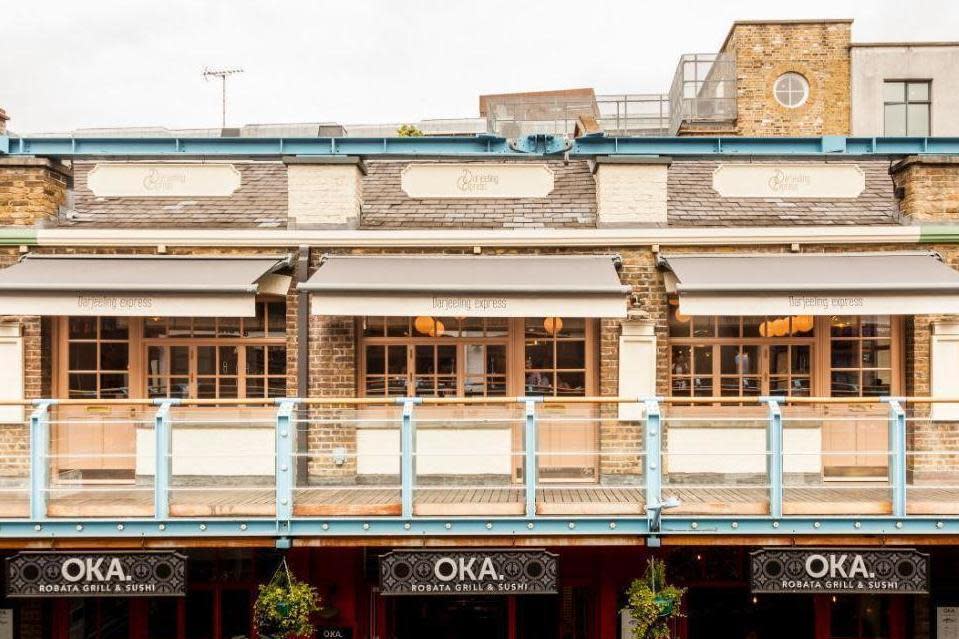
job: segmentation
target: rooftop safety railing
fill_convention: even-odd
[[[956,532],[959,524],[959,398],[672,397],[668,398],[591,397],[214,399],[0,401],[0,537],[36,530],[37,534],[131,529],[150,535],[187,521],[194,535],[227,521],[232,535],[249,530],[284,535],[307,531],[346,534],[487,531],[574,533],[618,532],[656,535],[717,533]]]
[[[675,71],[668,97],[670,108],[670,135],[676,135],[684,123],[714,123],[735,121],[737,114],[736,62],[734,54],[722,53],[699,53],[682,55]]]

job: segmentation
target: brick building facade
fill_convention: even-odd
[[[813,154],[782,140],[761,140],[749,151],[724,149],[728,137],[692,153],[675,138],[662,143],[675,153],[590,152],[573,140],[563,154],[516,150],[480,151],[466,138],[446,140],[442,151],[395,152],[387,139],[379,150],[333,155],[216,152],[142,157],[109,153],[0,154],[0,350],[11,363],[0,380],[0,534],[10,552],[30,547],[178,548],[198,567],[186,599],[157,605],[122,598],[115,611],[100,600],[15,603],[17,636],[66,637],[73,616],[127,619],[129,637],[151,637],[159,616],[178,620],[167,637],[198,639],[255,633],[243,613],[285,546],[292,568],[322,591],[324,636],[419,636],[435,617],[512,637],[624,638],[630,627],[619,614],[625,589],[651,556],[667,559],[671,577],[692,589],[676,636],[697,639],[722,626],[734,636],[768,636],[770,630],[833,639],[842,618],[878,624],[883,638],[930,637],[936,607],[959,596],[951,577],[923,562],[933,581],[915,594],[794,593],[776,601],[751,593],[750,551],[780,547],[930,552],[937,567],[956,564],[955,482],[959,465],[959,377],[953,374],[959,350],[959,253],[955,229],[959,168],[951,151],[940,154],[825,139]],[[850,22],[736,22],[721,49],[736,58],[736,122],[681,130],[688,135],[841,136],[849,132]],[[548,547],[563,567],[555,598],[458,596],[446,608],[424,597],[390,598],[377,555],[406,546],[477,552],[478,562],[514,546]],[[809,85],[802,104],[786,107],[773,89],[783,74],[800,74]],[[96,257],[110,260],[114,277],[91,290]],[[188,277],[170,265],[198,262]]]

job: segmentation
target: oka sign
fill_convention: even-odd
[[[6,596],[12,597],[129,596],[177,596],[185,594],[186,576],[186,557],[171,551],[151,552],[22,552],[6,559]]]
[[[752,552],[751,557],[751,586],[754,593],[788,593],[807,592],[830,593],[927,593],[929,588],[928,571],[928,555],[912,549],[850,549],[836,548],[790,549],[768,548]]]
[[[552,594],[557,592],[557,557],[543,550],[526,551],[506,550],[450,550],[430,551],[394,551],[380,557],[380,593],[386,595],[414,595],[473,594],[484,595],[507,594]]]

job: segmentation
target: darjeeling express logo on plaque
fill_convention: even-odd
[[[548,196],[554,187],[554,175],[552,170],[543,163],[476,163],[411,163],[403,169],[401,176],[401,188],[411,198],[429,199],[470,198],[540,198]]]
[[[928,569],[928,555],[912,549],[854,549],[832,548],[792,549],[769,548],[751,552],[751,589],[757,593],[785,593],[808,592],[831,593],[887,593],[918,594],[927,593],[929,588]]]
[[[232,195],[241,185],[241,175],[233,164],[219,163],[180,163],[104,162],[97,164],[87,175],[87,185],[96,197],[224,197]]]
[[[6,597],[127,596],[180,596],[185,594],[186,582],[186,557],[173,551],[135,552],[60,552],[24,551],[6,559]]]
[[[726,163],[718,165],[713,175],[713,188],[721,197],[742,198],[774,198],[779,199],[802,198],[821,198],[838,199],[857,198],[865,189],[865,174],[856,164],[783,162],[779,163]]]
[[[436,551],[394,551],[380,557],[380,592],[385,595],[454,594],[553,594],[557,592],[557,556],[542,550],[524,551],[504,550],[440,550]]]

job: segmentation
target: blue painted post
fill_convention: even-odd
[[[537,449],[538,443],[536,414],[535,409],[538,398],[527,397],[522,401],[525,401],[524,450],[525,458],[525,467],[524,471],[526,506],[525,510],[527,518],[532,518],[536,516],[536,493],[538,481],[538,453]]]
[[[413,514],[413,509],[416,471],[415,456],[416,437],[415,432],[414,407],[420,400],[416,398],[403,398],[399,400],[403,406],[401,426],[401,507],[402,518],[411,518]]]
[[[769,506],[770,516],[775,519],[781,518],[783,513],[783,425],[781,408],[777,400],[773,399],[766,400],[769,410],[767,433],[767,473],[769,485]]]
[[[659,402],[655,399],[647,399],[645,404],[645,483],[647,512],[652,508],[662,508],[662,472],[661,467],[662,445],[662,422]]]
[[[45,520],[47,515],[47,490],[49,473],[48,464],[49,436],[49,407],[53,402],[49,400],[42,400],[36,404],[35,408],[30,417],[30,515],[32,520],[36,521]]]
[[[275,471],[276,515],[278,520],[291,520],[293,513],[293,474],[295,427],[292,416],[296,406],[296,400],[284,398],[280,400],[276,418],[275,441]]]
[[[154,488],[155,519],[164,520],[169,517],[169,495],[172,460],[172,428],[170,420],[170,407],[180,401],[176,399],[163,399],[155,401],[159,407],[154,417],[155,439],[155,465]]]
[[[889,417],[888,446],[890,458],[888,466],[890,487],[892,495],[892,515],[897,518],[906,516],[907,487],[906,464],[906,415],[899,401],[894,399],[889,399],[890,411]]]

